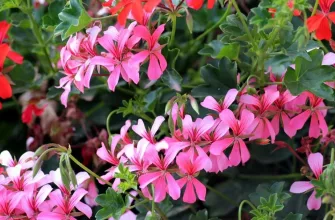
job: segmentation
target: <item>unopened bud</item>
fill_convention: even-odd
[[[259,139],[254,140],[254,143],[260,145],[268,145],[270,142],[270,140],[268,139],[261,138]]]
[[[325,187],[325,190],[326,192],[331,194],[334,195],[335,191],[335,165],[333,164],[329,164],[326,169],[325,169],[321,175],[320,181],[321,180],[322,180]]]
[[[198,104],[196,100],[193,96],[189,95],[188,96],[188,97],[190,101],[190,103],[194,111],[198,114],[199,114],[199,108]]]
[[[256,89],[252,87],[248,87],[247,92],[249,95],[253,95],[257,93]]]

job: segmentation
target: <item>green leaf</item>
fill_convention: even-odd
[[[60,158],[59,165],[60,171],[62,182],[67,189],[70,190],[70,182],[71,182],[69,174],[67,167],[65,163],[67,155],[68,154],[62,154]]]
[[[303,216],[302,214],[297,214],[289,213],[285,218],[284,220],[301,220]]]
[[[55,29],[55,34],[56,36],[61,35],[63,41],[71,35],[83,29],[84,28],[93,20],[88,14],[84,8],[81,0],[70,0],[70,2],[69,2],[58,16],[61,21],[61,22]]]
[[[124,167],[124,166],[121,162],[118,167],[118,171],[116,171],[115,176],[115,178],[118,178],[122,180],[118,187],[122,192],[126,192],[128,190],[132,188],[132,189],[137,190],[137,186],[136,175],[130,172],[128,167]]]
[[[284,82],[286,86],[293,95],[298,95],[305,91],[309,91],[318,96],[328,100],[334,101],[334,90],[323,83],[327,81],[335,80],[335,68],[328,66],[322,66],[323,51],[319,50],[314,50],[308,53],[311,58],[311,62],[301,57],[297,58],[295,63],[296,65],[295,69],[289,68],[285,75]]]
[[[54,31],[55,27],[61,22],[58,16],[62,11],[65,5],[65,1],[63,0],[55,0],[57,1],[53,1],[48,7],[48,13],[43,16],[42,19],[42,27],[48,31]]]
[[[19,12],[15,12],[17,13],[12,13],[10,17],[11,23],[13,26],[18,27],[25,28],[29,28],[31,27],[30,24],[29,20],[26,14]]]
[[[22,0],[0,0],[0,12],[5,10],[13,8],[17,8],[20,7]]]
[[[96,219],[100,220],[107,219],[111,217],[115,219],[119,219],[121,216],[126,210],[126,203],[121,194],[119,194],[112,189],[108,188],[105,194],[98,195],[95,200],[102,208],[96,214]]]
[[[15,84],[15,87],[20,87],[27,86],[31,85],[34,79],[35,75],[35,70],[33,66],[30,62],[25,60],[21,65],[19,65],[17,64],[14,68],[9,74],[10,77]]]
[[[163,83],[165,84],[172,89],[176,91],[180,92],[182,88],[181,87],[182,78],[178,72],[174,69],[168,69],[166,70],[165,70],[163,75],[161,79],[162,79]]]
[[[189,220],[214,220],[218,220],[220,218],[211,218],[209,219],[208,217],[208,213],[206,209],[204,209],[199,211],[194,215],[193,213],[189,218]]]
[[[237,43],[224,43],[218,40],[214,40],[208,44],[201,50],[199,52],[200,55],[206,55],[216,59],[220,59],[224,57],[226,57],[232,60],[237,60],[239,55],[240,47],[241,46]]]

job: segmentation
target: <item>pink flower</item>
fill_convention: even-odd
[[[167,143],[164,140],[159,142],[156,141],[155,136],[161,125],[164,121],[166,119],[162,116],[157,116],[150,130],[146,130],[145,126],[142,119],[140,119],[138,120],[138,124],[132,126],[132,130],[137,134],[143,138],[139,141],[141,142],[142,141],[144,145],[145,145],[149,148],[154,148],[158,151],[160,151],[162,149],[167,149],[168,147]],[[145,151],[145,149],[142,150]]]
[[[125,28],[118,31],[114,26],[110,26],[107,31],[104,32],[104,36],[98,39],[100,45],[107,50],[107,53],[103,53],[102,56],[97,56],[92,59],[92,64],[105,66],[110,73],[110,75],[108,78],[108,85],[110,90],[115,91],[115,88],[119,80],[120,74],[127,83],[133,81],[136,85],[139,81],[139,65],[132,61],[133,54],[130,51],[138,39],[130,37],[137,22],[132,22],[127,29]]]
[[[61,175],[59,167],[56,171],[51,171],[50,174],[51,179],[54,184],[60,189],[62,193],[66,195],[70,195],[72,190],[76,189],[75,188],[71,183],[70,188],[70,190],[67,189],[63,183],[61,176]],[[79,189],[81,187],[83,182],[89,179],[91,177],[85,172],[80,172],[76,174],[76,178],[78,186]]]
[[[258,98],[256,98],[253,96],[246,94],[247,95],[242,95],[240,99],[240,102],[246,104],[249,108],[251,110],[256,113],[257,113],[257,116],[254,121],[252,127],[256,127],[253,133],[254,135],[249,139],[251,140],[261,138],[267,138],[271,135],[271,142],[274,143],[276,134],[268,118],[269,109],[272,105],[278,98],[279,97],[279,93],[276,88],[272,87],[268,87],[266,88],[265,89],[265,93]]]
[[[308,163],[313,172],[316,179],[320,179],[319,178],[323,171],[323,158],[322,154],[318,153],[311,153],[308,158]],[[290,192],[293,193],[303,193],[312,189],[314,189],[314,186],[310,181],[296,181],[291,185]],[[316,191],[314,190],[313,191],[307,202],[307,206],[309,210],[316,210],[320,209],[321,205],[321,198],[316,198]]]
[[[174,161],[174,155],[170,154],[165,154],[165,157],[160,157],[157,151],[151,150],[148,156],[148,160],[156,166],[157,171],[150,172],[143,174],[139,177],[139,182],[140,186],[145,192],[147,187],[151,182],[154,186],[154,193],[155,199],[154,197],[155,202],[162,202],[165,198],[167,193],[176,201],[180,196],[180,189],[176,181],[168,170],[169,165]]]
[[[13,192],[6,189],[1,189],[0,192],[0,218],[1,220],[5,220],[10,219],[10,220],[15,219],[12,217],[16,215],[15,214],[20,203],[22,198],[23,198],[24,194],[23,192]]]
[[[14,167],[19,164],[21,165],[22,169],[28,169],[33,167],[35,162],[34,157],[34,152],[28,151],[21,155],[18,162],[15,158],[15,161],[9,152],[10,151],[4,150],[6,151],[2,151],[0,155],[0,164],[7,167]]]
[[[183,198],[183,201],[187,203],[194,203],[196,200],[196,196],[194,191],[194,187],[197,195],[200,200],[205,201],[206,193],[206,187],[198,180],[195,177],[199,171],[200,171],[205,168],[206,162],[206,158],[199,156],[194,159],[190,158],[188,154],[184,153],[181,153],[177,156],[176,161],[180,170],[185,176],[177,181],[181,189],[186,183],[186,187]]]
[[[93,26],[92,28],[87,29],[87,36],[80,33],[78,33],[73,37],[72,35],[69,39],[66,46],[62,48],[60,56],[61,60],[61,64],[64,70],[64,73],[66,76],[60,79],[60,84],[57,88],[63,88],[64,90],[61,96],[61,101],[64,106],[67,107],[67,102],[69,94],[71,90],[71,84],[74,83],[78,90],[83,93],[84,91],[84,86],[89,88],[90,80],[94,70],[95,66],[90,60],[97,55],[94,47],[96,43],[97,36],[101,30],[101,28],[97,26]]]
[[[322,65],[334,65],[335,63],[335,53],[330,52],[326,54],[325,53],[322,63]],[[330,81],[332,82],[326,82],[324,83],[332,88],[335,89],[335,81]]]
[[[146,41],[147,41],[147,45],[148,49],[140,52],[135,55],[134,54],[133,60],[136,62],[140,63],[144,62],[149,56],[148,78],[151,80],[156,80],[160,78],[164,71],[167,67],[167,63],[165,58],[164,57],[161,53],[162,46],[158,43],[160,36],[164,30],[164,24],[162,24],[156,29],[152,35],[150,33],[147,27],[142,25],[138,26],[134,28],[134,36],[140,37]]]
[[[310,106],[304,106],[309,108],[300,114],[291,119],[290,125],[296,130],[297,130],[301,129],[309,118],[311,117],[311,121],[309,131],[309,137],[318,138],[320,135],[320,129],[322,133],[323,138],[324,137],[328,134],[328,127],[324,117],[326,116],[327,112],[327,108],[324,103],[322,99],[309,92],[305,92],[305,93],[309,98],[309,100]]]
[[[229,156],[230,165],[237,166],[242,160],[242,164],[246,163],[250,158],[250,154],[247,147],[243,140],[244,139],[250,137],[250,127],[254,120],[254,115],[249,111],[245,109],[241,111],[241,116],[240,121],[236,119],[232,111],[227,109],[220,113],[220,119],[224,122],[228,124],[232,131],[232,137],[227,137],[213,143],[210,147],[210,153],[214,155],[221,155],[221,153],[231,145],[233,145],[233,148]]]
[[[29,219],[36,219],[37,215],[39,214],[41,210],[40,207],[44,205],[43,204],[46,199],[52,190],[52,187],[49,185],[45,185],[42,187],[37,191],[31,191],[25,192],[25,195],[23,199],[20,204],[20,206],[24,211]]]
[[[207,116],[203,119],[197,118],[194,123],[190,115],[186,115],[182,122],[182,135],[181,139],[171,139],[169,142],[169,147],[167,151],[176,157],[177,153],[182,150],[187,151],[190,157],[195,157],[199,155],[205,157],[207,161],[205,169],[207,172],[212,168],[211,160],[201,146],[202,142],[202,138],[213,126],[215,122],[211,116]]]
[[[224,99],[224,101],[220,104],[211,96],[207,96],[203,102],[201,102],[201,105],[206,108],[217,112],[220,113],[224,110],[229,108],[230,106],[235,100],[238,93],[239,92],[235,89],[230,89],[227,93]]]
[[[37,220],[67,220],[69,219],[74,220],[76,219],[72,216],[74,208],[78,209],[78,210],[84,214],[89,218],[92,216],[92,212],[91,208],[87,205],[79,201],[87,194],[87,191],[83,189],[80,188],[75,191],[71,197],[69,197],[62,195],[61,191],[58,189],[49,194],[50,200],[56,207],[53,211],[48,212],[44,211],[39,214],[37,218]]]
[[[274,115],[271,122],[273,129],[276,135],[279,133],[280,125],[281,123],[285,132],[288,136],[292,138],[295,135],[296,131],[290,123],[289,111],[287,110],[286,105],[289,101],[290,102],[296,98],[297,97],[290,94],[289,90],[285,90],[284,92],[280,93],[280,94],[279,98],[275,101],[271,109],[271,112],[275,114]]]
[[[131,172],[136,171],[140,171],[144,172],[147,171],[148,166],[149,168],[150,163],[148,160],[144,159],[144,156],[147,146],[143,141],[139,141],[137,144],[137,145],[136,149],[133,144],[129,144],[124,147],[124,151],[126,156],[132,164],[128,165],[129,169]]]

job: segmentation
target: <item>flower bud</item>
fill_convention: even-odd
[[[256,89],[252,87],[248,87],[247,92],[249,95],[253,95],[257,93]]]
[[[332,194],[330,195],[335,195],[335,165],[333,164],[329,164],[322,174],[320,179],[322,180],[325,187],[325,190],[326,192]]]
[[[270,142],[270,140],[268,139],[261,138],[259,139],[254,140],[254,143],[258,145],[268,145]]]

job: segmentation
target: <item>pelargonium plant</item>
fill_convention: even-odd
[[[260,1],[170,0],[0,0],[0,166],[0,219],[64,220],[69,219],[202,219],[251,219],[255,220],[280,219],[335,219],[335,110],[335,42],[332,37],[332,28],[335,23],[334,0],[264,0]]]

